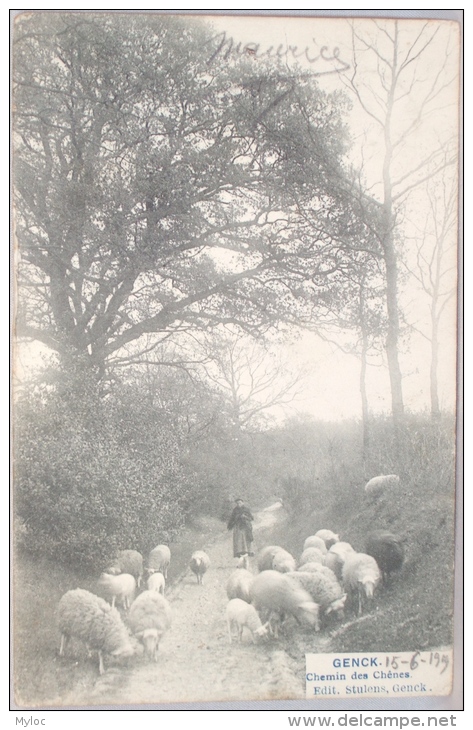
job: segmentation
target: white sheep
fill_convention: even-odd
[[[316,572],[302,572],[298,571],[287,575],[296,582],[309,593],[313,601],[319,605],[324,617],[334,613],[338,617],[343,617],[343,611],[347,595],[343,591],[333,571],[325,567],[321,566],[320,570]]]
[[[350,543],[343,541],[334,544],[330,547],[329,552],[337,554],[344,557],[346,554],[355,552],[354,548],[352,547]]]
[[[262,616],[264,616],[263,620],[270,620],[270,625],[276,637],[278,632],[278,623],[288,614],[294,616],[298,622],[304,623],[314,627],[317,632],[319,628],[319,606],[314,602],[309,594],[286,575],[273,570],[266,570],[255,576],[250,587],[250,594],[251,602]]]
[[[365,493],[369,495],[375,495],[379,494],[385,490],[399,485],[400,479],[398,475],[392,474],[387,475],[381,475],[371,478],[366,484],[364,488]]]
[[[257,612],[254,606],[239,598],[233,598],[228,603],[226,609],[226,614],[230,643],[232,643],[232,639],[233,629],[236,628],[238,639],[241,643],[243,630],[246,626],[251,633],[253,643],[257,642],[255,637],[265,636],[268,632],[268,624],[263,625]]]
[[[320,549],[323,554],[327,553],[327,548],[324,540],[320,536],[316,535],[312,535],[307,538],[304,543],[303,550],[314,547]]]
[[[171,608],[168,602],[159,592],[147,590],[141,593],[135,600],[131,606],[128,619],[131,630],[135,637],[143,643],[145,652],[152,660],[157,661],[157,655],[160,641],[165,632],[170,628],[172,620],[172,615]]]
[[[260,550],[257,556],[257,566],[259,571],[273,570],[273,560],[275,555],[278,551],[285,550],[279,546],[269,545],[271,546],[266,546]]]
[[[147,581],[147,589],[151,591],[156,591],[163,595],[165,591],[165,579],[162,573],[157,572],[152,574]]]
[[[318,562],[323,564],[325,554],[317,547],[309,547],[304,550],[300,558],[300,564],[312,562]]]
[[[203,576],[207,571],[210,566],[210,559],[208,555],[203,551],[198,550],[193,553],[190,560],[189,566],[193,573],[196,575],[198,584],[202,585],[203,581]]]
[[[362,553],[349,553],[346,558],[343,566],[342,575],[343,583],[345,590],[353,596],[358,598],[358,616],[362,613],[364,601],[372,601],[376,589],[382,580],[381,572],[376,561],[372,556]]]
[[[99,658],[99,673],[104,674],[103,653],[109,654],[115,657],[130,657],[134,652],[130,638],[117,610],[109,605],[106,601],[90,592],[82,589],[69,590],[59,601],[58,610],[58,621],[61,637],[59,655],[63,656],[67,643],[71,637],[77,638],[85,643],[89,649],[97,650]]]
[[[342,576],[343,566],[347,555],[355,552],[351,545],[346,542],[339,542],[332,545],[332,546],[324,557],[324,565],[332,570],[335,574],[338,580],[342,582]]]
[[[298,566],[297,570],[299,572],[318,572],[324,568],[323,564],[319,562],[310,562],[302,564],[299,568]]]
[[[282,573],[285,573],[293,571],[296,569],[296,562],[292,555],[285,550],[281,548],[274,554],[272,562],[272,569]]]
[[[112,565],[107,568],[106,573],[116,575],[123,573],[131,574],[136,579],[138,588],[139,586],[140,588],[143,575],[143,557],[137,550],[121,550],[118,554],[116,559]]]
[[[330,530],[326,529],[321,529],[316,532],[315,535],[323,539],[328,550],[331,546],[340,540],[339,536]]]
[[[226,592],[229,600],[238,598],[250,604],[250,586],[254,576],[251,572],[243,568],[238,568],[232,572],[228,579],[226,586]]]
[[[161,572],[167,581],[167,572],[170,564],[171,554],[169,547],[161,543],[150,552],[148,560],[148,575],[157,572]]]
[[[136,580],[132,575],[124,573],[117,575],[102,573],[97,583],[99,590],[111,603],[113,608],[116,603],[121,605],[128,610],[134,598],[136,590]]]

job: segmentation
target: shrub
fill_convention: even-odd
[[[145,552],[158,543],[171,539],[184,523],[191,481],[180,465],[179,436],[170,426],[166,414],[144,402],[137,393],[122,389],[120,394],[101,395],[98,386],[81,381],[67,391],[57,388],[23,397],[19,402],[15,441],[15,479],[14,508],[22,527],[18,540],[25,549],[77,567],[104,565],[117,549],[132,547]]]

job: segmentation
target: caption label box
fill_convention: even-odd
[[[342,654],[306,654],[306,698],[339,697],[343,698],[384,696],[394,697],[446,695],[452,691],[453,648],[443,648],[426,651],[358,653]]]

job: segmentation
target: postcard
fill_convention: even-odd
[[[17,12],[12,30],[12,141],[14,262],[12,700],[15,709],[156,708],[242,702],[251,707],[298,700],[309,710],[352,708],[449,705],[461,660],[455,643],[462,621],[453,601],[461,554],[458,383],[460,20],[452,17],[369,17],[368,12],[332,16],[248,14],[42,10]]]

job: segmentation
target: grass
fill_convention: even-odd
[[[390,489],[377,497],[369,497],[363,492],[364,480],[359,477],[356,485],[352,479],[332,479],[335,486],[317,494],[305,516],[296,516],[295,511],[288,526],[283,526],[273,538],[298,557],[305,538],[320,529],[327,528],[339,533],[342,540],[350,542],[357,551],[364,552],[367,535],[374,529],[386,529],[404,538],[406,557],[401,571],[393,576],[391,584],[380,588],[369,618],[359,621],[353,611],[346,610],[346,626],[341,630],[333,629],[330,651],[351,652],[394,651],[412,651],[451,645],[453,640],[454,526],[454,508],[455,502],[454,479],[453,425],[447,421],[437,424],[414,418],[408,427],[395,471],[401,475],[400,487]],[[382,430],[379,435],[379,458],[372,456],[372,464],[365,467],[365,478],[388,471],[376,466],[385,458]],[[342,461],[339,465],[339,473],[350,473],[350,462]],[[361,474],[364,467],[357,461],[353,472]]]

